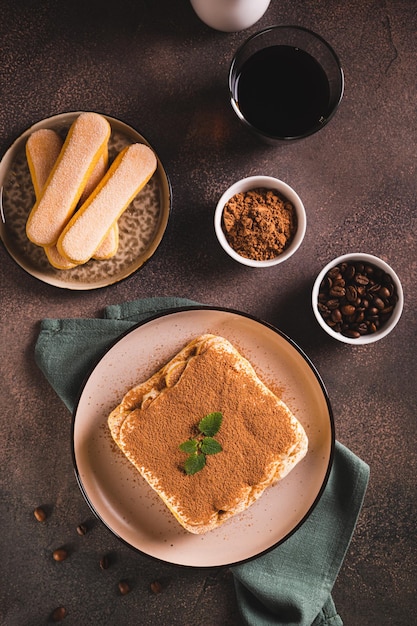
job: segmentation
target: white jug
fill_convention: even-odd
[[[227,32],[233,32],[242,30],[251,26],[261,18],[270,4],[270,0],[190,0],[192,6],[199,18],[209,26],[217,30]]]

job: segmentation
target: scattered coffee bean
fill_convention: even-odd
[[[66,608],[61,606],[62,607],[57,607],[53,612],[51,617],[53,622],[57,622],[61,621],[66,617],[67,613],[67,612]]]
[[[153,594],[158,594],[162,592],[162,584],[157,580],[152,582],[151,581],[150,588]]]
[[[77,527],[77,531],[78,535],[82,536],[86,534],[88,530],[87,526],[84,524],[79,524]]]
[[[374,333],[381,328],[391,316],[398,299],[395,286],[390,275],[376,266],[359,262],[346,262],[329,269],[320,286],[318,301],[318,309],[326,323],[335,331],[352,338],[358,338],[363,335]]]
[[[56,561],[60,562],[65,560],[68,556],[68,551],[63,548],[59,548],[61,549],[56,549],[53,553],[53,559]]]
[[[104,570],[108,569],[109,565],[109,559],[107,555],[104,555],[100,560],[99,564],[101,569]]]
[[[121,595],[125,595],[129,593],[130,592],[130,588],[129,584],[125,581],[120,581],[118,584],[119,592],[120,590]]]
[[[46,514],[43,508],[40,507],[36,507],[34,511],[34,515],[37,521],[42,522],[44,522],[46,519]]]

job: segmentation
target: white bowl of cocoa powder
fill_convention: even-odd
[[[214,218],[215,231],[220,244],[227,254],[236,261],[244,265],[257,268],[263,268],[273,266],[283,262],[293,255],[302,243],[306,229],[306,214],[304,206],[298,194],[286,183],[276,178],[268,176],[252,176],[237,181],[223,193],[217,205]]]

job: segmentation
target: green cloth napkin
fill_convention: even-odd
[[[327,485],[318,504],[308,519],[287,541],[264,555],[231,568],[234,577],[237,600],[244,623],[250,626],[341,626],[343,622],[337,612],[331,595],[332,589],[350,543],[366,490],[369,476],[369,467],[342,444],[336,442],[334,460]],[[74,408],[83,382],[93,366],[119,336],[137,324],[165,310],[183,306],[201,306],[194,301],[178,298],[149,298],[106,307],[103,318],[91,319],[43,319],[35,350],[36,362],[56,392],[71,412]]]
[[[138,323],[159,313],[163,310],[185,306],[202,306],[191,300],[179,298],[149,298],[106,307],[103,314],[103,318],[97,319],[86,318],[46,319],[41,321],[41,329],[35,348],[35,360],[56,392],[72,413],[83,383],[93,367],[120,335],[126,332]]]

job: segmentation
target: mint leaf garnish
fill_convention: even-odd
[[[198,449],[198,446],[199,442],[195,439],[190,439],[184,442],[179,446],[180,450],[186,453],[191,454],[196,453]]]
[[[214,454],[215,454],[222,451],[222,447],[220,443],[218,441],[211,437],[206,437],[202,440],[201,447],[201,452],[207,455]]]
[[[192,475],[204,468],[206,462],[206,458],[204,454],[195,453],[190,455],[185,462],[184,466],[185,470],[188,475]]]
[[[206,416],[201,420],[199,424],[199,428],[200,432],[207,436],[212,437],[219,431],[223,418],[222,413],[218,412],[212,412]]]
[[[220,428],[223,417],[221,412],[214,412],[207,415],[199,422],[198,427],[200,433],[198,438],[189,439],[179,445],[179,449],[189,455],[184,464],[184,468],[187,475],[192,475],[204,468],[206,461],[206,455],[211,455],[222,451],[222,446],[214,437]]]

